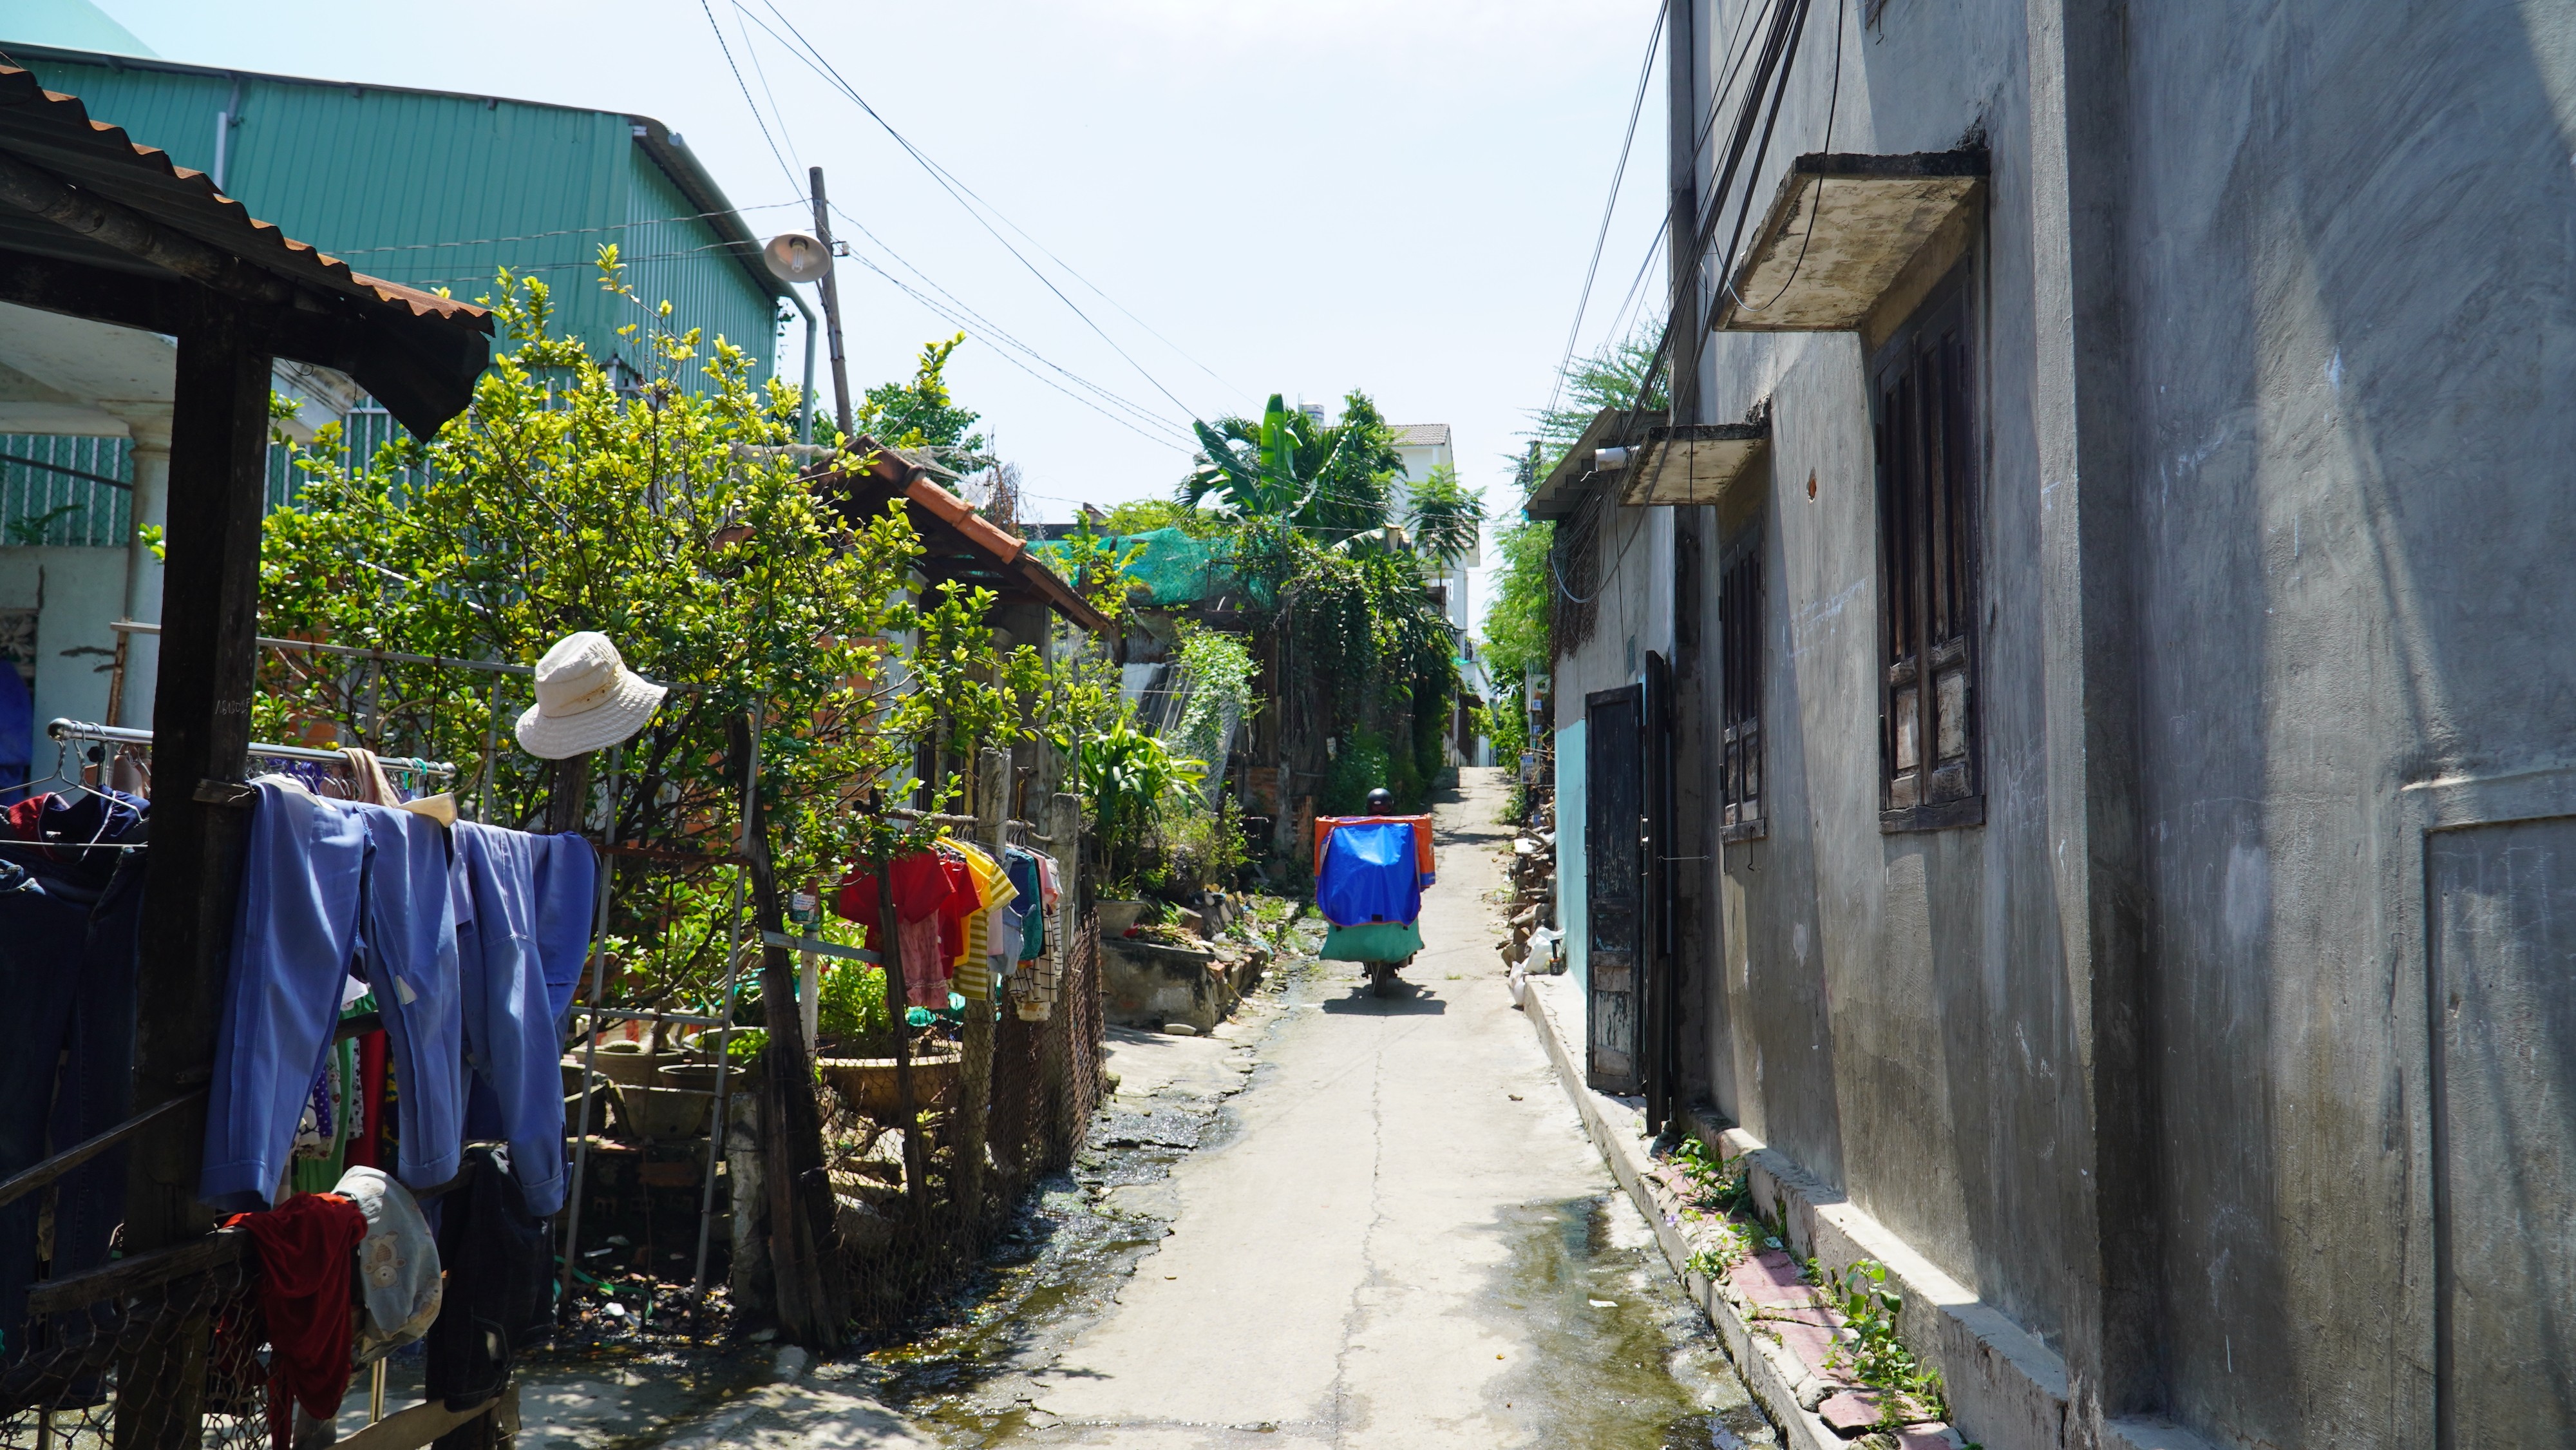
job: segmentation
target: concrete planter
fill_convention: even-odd
[[[710,1091],[694,1091],[673,1087],[650,1087],[619,1082],[615,1087],[621,1129],[633,1136],[649,1140],[668,1140],[705,1137],[709,1129],[715,1094]]]
[[[900,1111],[895,1058],[824,1058],[816,1064],[826,1080],[857,1109],[882,1123],[892,1123]],[[953,1045],[911,1059],[916,1111],[924,1111],[953,1099],[961,1054]]]
[[[1230,960],[1212,952],[1177,948],[1103,934],[1100,945],[1104,1012],[1109,1023],[1159,1028],[1173,1022],[1185,1023],[1203,1033],[1210,1030],[1230,1013],[1246,991],[1258,981],[1268,958],[1261,952]]]

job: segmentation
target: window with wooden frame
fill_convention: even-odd
[[[1758,530],[1753,530],[1721,567],[1719,593],[1722,839],[1729,841],[1757,838],[1765,833],[1761,709],[1763,666],[1762,631],[1762,572]]]
[[[1880,533],[1882,830],[1941,829],[1983,822],[1977,710],[1980,705],[1976,657],[1978,428],[1973,386],[1972,310],[1963,270],[1943,285],[1880,353],[1871,376]]]

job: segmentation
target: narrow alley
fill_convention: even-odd
[[[1232,1142],[1184,1161],[1171,1176],[1171,1235],[1143,1261],[1113,1310],[1032,1378],[1032,1443],[1173,1447],[1223,1443],[1248,1430],[1277,1445],[1573,1444],[1597,1447],[1732,1444],[1744,1402],[1712,1340],[1689,1336],[1695,1317],[1668,1285],[1644,1224],[1610,1179],[1496,971],[1489,893],[1498,885],[1502,771],[1470,769],[1437,808],[1440,876],[1423,903],[1426,949],[1407,973],[1408,995],[1375,1000],[1347,964],[1331,963],[1290,991],[1284,1014],[1264,1037]]]

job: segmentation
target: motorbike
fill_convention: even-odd
[[[1373,995],[1385,999],[1399,995],[1404,985],[1398,973],[1410,964],[1423,946],[1419,923],[1422,888],[1434,881],[1430,816],[1318,817],[1315,868],[1317,905],[1329,926],[1320,958],[1358,962]]]

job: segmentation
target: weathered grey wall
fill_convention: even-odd
[[[1714,337],[1701,366],[1708,419],[1772,402],[1773,456],[1753,527],[1766,550],[1767,839],[1727,847],[1715,1064],[1718,1103],[2064,1354],[2107,1413],[2159,1410],[2226,1446],[2417,1446],[2435,1444],[2434,1105],[2423,943],[2422,825],[2404,792],[2419,781],[2563,778],[2576,755],[2576,168],[2576,7],[2533,4],[1938,4],[1891,0],[1878,27],[1818,5],[1758,199],[1788,155],[1824,148],[1835,13],[1846,27],[1831,149],[1907,153],[1984,135],[1995,166],[1974,266],[1981,322],[1983,827],[1901,836],[1878,832],[1875,501],[1861,348],[1855,336]],[[2066,540],[2076,498],[2132,541]],[[2134,978],[2104,948],[2111,918],[2143,931]],[[2034,148],[2033,97],[2054,85],[2069,118]],[[2108,1104],[2101,1074],[2141,1062],[2135,1111]],[[1722,46],[1741,6],[1704,0],[1699,34]],[[2074,389],[2044,340],[2070,332],[2085,386]],[[2135,757],[2104,747],[2103,702],[2120,711]],[[2086,297],[2069,267],[2114,278],[2114,307]],[[2464,1348],[2455,1401],[2495,1372]],[[2032,83],[2034,33],[2069,52]],[[2135,840],[2066,835],[2127,823]]]
[[[1558,729],[1558,772],[1581,771],[1585,732],[1568,729],[1583,718],[1585,695],[1640,681],[1647,652],[1672,650],[1672,523],[1668,510],[1604,510],[1587,546],[1597,552],[1597,592],[1591,597],[1595,620],[1591,634],[1554,660],[1551,687]],[[1581,893],[1585,876],[1582,799],[1568,800],[1560,787],[1558,830],[1558,884],[1561,898]],[[1587,976],[1587,945],[1580,935],[1589,918],[1579,901],[1560,900],[1559,920],[1568,932],[1568,963],[1579,977]],[[1557,524],[1560,538],[1569,534],[1569,521]]]
[[[1835,103],[1832,149],[1891,153],[1947,149],[1980,132],[1996,153],[1987,224],[1973,267],[1983,321],[1979,389],[1990,425],[1984,464],[1982,672],[1986,826],[1884,836],[1878,829],[1877,555],[1874,462],[1861,340],[1853,334],[1712,337],[1702,376],[1709,418],[1732,418],[1767,397],[1773,409],[1773,456],[1756,527],[1765,553],[1767,838],[1726,848],[1725,1014],[1733,1025],[1731,1115],[1832,1183],[1956,1277],[2057,1347],[2074,1298],[2078,1183],[2064,1148],[2077,1038],[2051,901],[2045,798],[2036,762],[2045,716],[2035,615],[2039,486],[2031,427],[2030,216],[2020,10],[2007,6],[1936,7],[1897,0],[1874,30],[1846,10],[1840,99],[1834,100],[1832,13],[1819,6],[1756,196],[1767,202],[1787,157],[1824,148],[1828,102]]]
[[[2570,763],[2576,707],[2576,410],[2576,181],[2569,168],[2576,109],[2569,6],[2497,3],[2239,6],[2204,1],[2132,9],[2129,277],[2140,511],[2141,707],[2155,1025],[2164,1047],[2165,1197],[2160,1207],[2169,1386],[2175,1413],[2235,1444],[2389,1446],[2433,1444],[2426,1002],[2406,973],[2401,905],[2424,885],[2403,875],[2399,791],[2414,780],[2492,777]],[[2487,1373],[2472,1346],[2459,1372]]]

